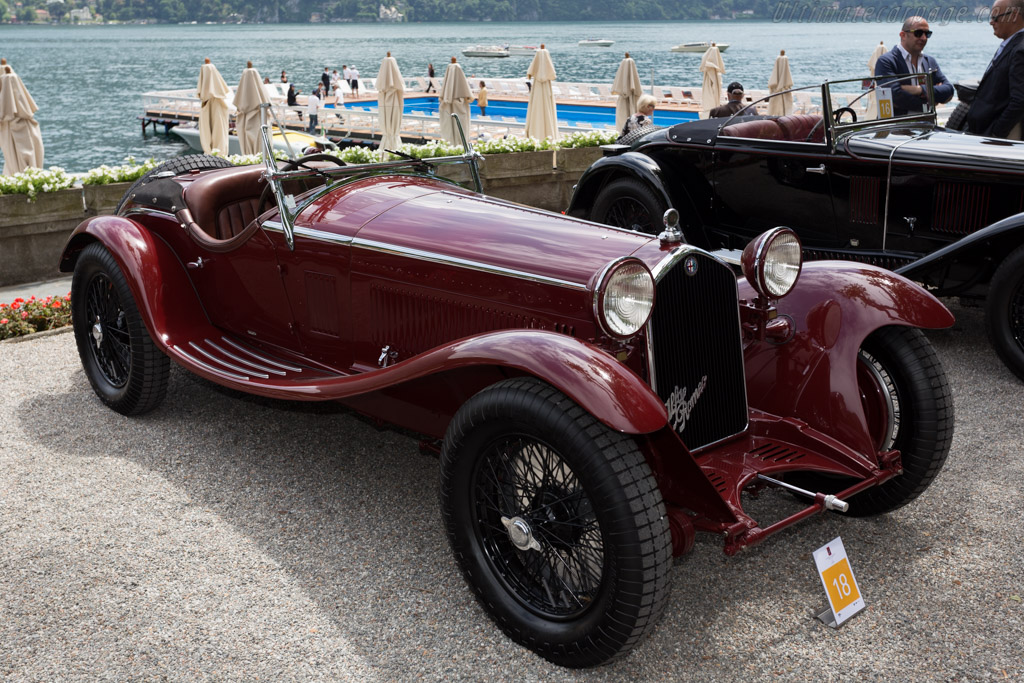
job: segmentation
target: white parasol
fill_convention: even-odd
[[[720,105],[722,87],[722,76],[725,72],[724,64],[717,45],[713,43],[704,54],[699,67],[703,75],[702,91],[700,113],[700,118],[708,118],[708,111]]]
[[[201,101],[199,128],[201,145],[205,154],[215,149],[220,150],[223,154],[228,154],[228,126],[229,110],[228,99],[230,91],[226,83],[217,69],[207,58],[202,66],[197,86],[197,95]]]
[[[385,149],[397,149],[402,143],[400,132],[402,124],[402,117],[404,105],[404,82],[395,58],[388,52],[386,57],[382,62],[376,81],[376,86],[378,93],[378,106],[379,118],[382,130],[382,135],[379,145],[382,157]]]
[[[439,98],[440,134],[442,138],[454,145],[461,145],[461,140],[458,129],[451,117],[451,113],[457,115],[468,139],[469,133],[470,111],[470,104],[473,98],[470,85],[461,67],[453,56],[444,76],[441,91]]]
[[[235,120],[235,127],[242,155],[258,154],[261,150],[260,137],[260,104],[269,103],[269,99],[263,86],[262,79],[257,69],[253,68],[251,60],[242,73],[234,98],[234,105],[237,109]]]
[[[793,88],[793,81],[785,50],[782,50],[776,59],[773,70],[768,83],[769,94],[779,93]],[[794,109],[792,91],[787,93],[770,97],[767,112],[769,116],[784,116],[793,113]]]
[[[0,76],[0,145],[4,158],[4,175],[14,175],[31,167],[43,168],[44,151],[38,123],[32,118],[38,107],[22,82],[9,65],[4,64]]]
[[[869,72],[872,77],[875,75],[875,67],[878,59],[887,52],[883,42],[880,41],[879,45],[875,48],[868,60],[867,64]],[[878,118],[878,112],[876,95],[873,90],[868,94],[865,118],[869,120]]]
[[[637,68],[635,62],[627,51],[617,70],[611,90],[612,94],[618,95],[616,103],[616,117],[615,122],[616,130],[622,131],[627,119],[637,111],[637,102],[643,92]]]
[[[541,140],[547,138],[558,139],[556,107],[553,94],[552,83],[557,76],[548,51],[543,44],[536,52],[527,72],[527,77],[534,79],[529,95],[525,131],[525,136]]]

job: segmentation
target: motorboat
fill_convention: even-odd
[[[507,47],[495,45],[475,45],[462,50],[462,54],[467,57],[475,57],[502,58],[509,57],[510,53]]]
[[[724,51],[729,47],[729,43],[714,43],[706,41],[682,43],[669,48],[671,52],[692,53],[701,53],[705,52],[714,44],[720,51]]]
[[[579,41],[577,45],[587,47],[609,47],[613,45],[615,41],[608,39],[601,39],[588,38]]]
[[[508,45],[507,49],[510,56],[533,56],[539,48],[536,46],[518,46]]]
[[[275,127],[273,131],[272,141],[275,148],[289,154],[300,155],[305,149],[313,147],[332,150],[337,149],[337,145],[324,137],[315,136],[299,131],[286,131],[287,142],[280,130]],[[170,129],[169,133],[176,135],[186,142],[192,150],[203,152],[200,140],[200,133],[198,127],[187,125],[177,125]],[[234,155],[241,154],[240,142],[232,130],[229,135],[229,149],[227,153]],[[288,151],[290,142],[292,151]]]

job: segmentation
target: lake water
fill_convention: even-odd
[[[671,53],[668,48],[678,43],[707,40],[731,44],[723,56],[726,67],[725,82],[738,80],[748,88],[766,88],[775,56],[785,48],[797,86],[864,76],[871,51],[881,40],[890,48],[898,38],[899,21],[825,23],[732,21],[728,22],[448,23],[206,26],[202,25],[106,26],[0,26],[0,51],[23,80],[38,104],[47,166],[58,165],[69,171],[83,171],[101,164],[118,164],[125,156],[170,158],[186,148],[176,138],[140,131],[141,93],[153,89],[195,88],[202,59],[209,57],[230,85],[236,84],[248,59],[266,76],[278,81],[282,68],[305,93],[317,82],[324,66],[341,70],[342,64],[356,64],[363,77],[375,77],[386,51],[391,51],[404,75],[425,75],[427,62],[435,64],[438,78],[454,54],[470,77],[523,77],[530,58],[487,59],[462,57],[461,50],[473,44],[547,44],[561,81],[611,82],[625,51],[632,53],[643,80],[665,85],[700,86],[699,54]],[[951,81],[979,79],[998,43],[985,17],[949,23],[933,22],[928,49]],[[589,37],[615,39],[611,48],[582,48],[576,42]]]

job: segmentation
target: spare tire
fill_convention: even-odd
[[[231,167],[232,163],[221,157],[202,154],[195,154],[172,158],[158,165],[136,181],[127,191],[118,204],[115,210],[115,214],[120,214],[126,203],[132,199],[140,187],[148,183],[155,175],[170,172],[175,176],[194,170],[206,170]]]

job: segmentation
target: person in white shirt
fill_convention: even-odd
[[[311,134],[315,134],[318,123],[318,112],[320,104],[320,99],[317,94],[316,89],[307,97],[307,111],[309,122],[308,132]]]
[[[354,65],[350,69],[350,85],[352,92],[354,96],[358,97],[359,83],[359,73],[358,69]]]

